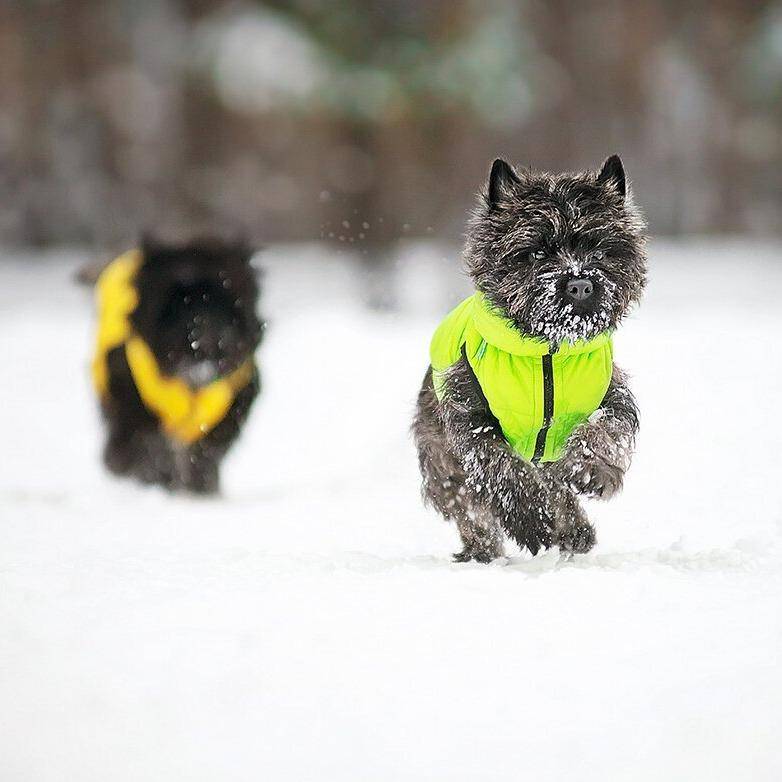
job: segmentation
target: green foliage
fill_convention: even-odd
[[[299,0],[282,0],[257,4],[272,9],[306,34],[319,50],[331,73],[311,105],[358,119],[377,120],[398,115],[435,116],[463,110],[485,117],[490,124],[502,126],[515,124],[530,111],[536,91],[534,61],[536,53],[522,21],[518,3],[498,0],[489,3],[465,2],[415,3],[347,0],[338,4]]]

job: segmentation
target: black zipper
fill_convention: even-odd
[[[554,407],[554,389],[553,366],[551,354],[543,354],[542,359],[543,393],[543,420],[542,425],[537,435],[534,453],[532,461],[538,463],[544,454],[546,443],[546,438],[553,419]]]

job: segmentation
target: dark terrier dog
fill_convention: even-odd
[[[259,376],[253,357],[263,329],[256,313],[258,290],[255,271],[250,266],[251,251],[247,247],[206,240],[180,246],[168,246],[145,240],[141,249],[128,252],[110,264],[98,280],[99,330],[93,374],[108,432],[103,461],[114,474],[132,475],[143,481],[199,493],[215,493],[219,484],[219,463],[239,433],[259,389]]]
[[[595,533],[576,496],[609,498],[619,491],[632,454],[638,423],[637,409],[623,372],[612,363],[611,334],[641,294],[645,283],[644,224],[628,193],[621,160],[613,155],[597,173],[553,175],[517,172],[502,160],[496,160],[469,227],[464,260],[478,291],[443,320],[432,342],[430,366],[420,392],[413,430],[418,450],[425,500],[458,526],[464,549],[454,559],[489,561],[503,554],[503,532],[534,554],[542,547],[557,545],[565,552],[586,552],[595,544]]]

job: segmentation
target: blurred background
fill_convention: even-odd
[[[0,4],[0,245],[122,247],[135,240],[140,227],[169,232],[212,230],[242,233],[260,243],[322,239],[373,264],[384,264],[400,238],[432,237],[458,243],[473,195],[495,155],[548,170],[597,166],[609,153],[620,152],[655,235],[747,233],[757,235],[779,234],[782,187],[782,3],[771,0],[599,0],[583,3],[560,0],[282,0],[6,0]]]

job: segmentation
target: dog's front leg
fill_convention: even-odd
[[[522,459],[511,450],[468,362],[463,358],[448,371],[441,406],[441,414],[448,446],[461,463],[465,477],[464,489],[472,512],[460,528],[465,547],[462,558],[493,558],[501,554],[499,524],[521,546],[535,554],[541,546],[548,547],[552,541],[553,519],[550,505],[551,493],[541,480],[537,468]],[[487,542],[488,550],[479,551],[480,556],[473,554],[475,539]]]
[[[630,464],[638,428],[638,409],[623,372],[614,365],[610,386],[600,407],[587,422],[576,428],[570,436],[563,456],[556,464],[555,470],[560,479],[577,494],[608,500],[621,489],[625,473]]]
[[[177,473],[180,488],[198,494],[214,494],[220,491],[220,464],[231,446],[238,437],[250,411],[253,402],[260,390],[259,373],[255,370],[251,382],[240,391],[224,419],[202,438],[181,451],[177,456]]]
[[[180,448],[176,454],[177,488],[196,494],[216,494],[219,490],[219,470],[217,456],[208,445],[201,442],[197,442],[190,446]]]

